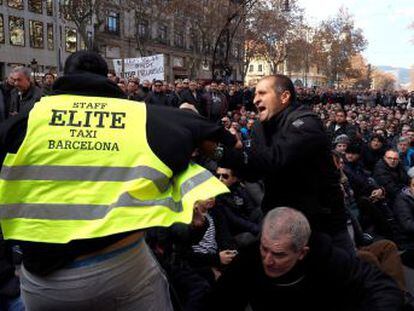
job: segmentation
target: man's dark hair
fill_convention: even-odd
[[[360,155],[362,150],[361,151],[361,146],[357,143],[351,143],[351,144],[347,146],[345,153],[352,154],[356,154]]]
[[[55,78],[55,77],[53,73],[49,72],[48,72],[44,74],[43,79],[44,80],[45,80],[47,76],[51,76],[54,80]]]
[[[277,74],[273,75],[267,77],[269,78],[273,78],[274,84],[274,89],[275,93],[284,93],[282,92],[287,91],[289,92],[291,96],[290,101],[291,103],[296,101],[296,93],[294,85],[290,78],[284,75],[280,74]]]
[[[370,141],[373,141],[375,139],[379,140],[380,142],[384,144],[385,143],[385,139],[382,135],[376,134],[375,134],[371,137]]]
[[[82,51],[78,51],[70,55],[67,59],[65,63],[64,72],[65,75],[75,74],[79,74],[87,72],[96,74],[101,75],[107,77],[108,71],[108,67],[106,62],[101,55],[95,52]]]

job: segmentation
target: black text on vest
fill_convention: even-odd
[[[64,110],[52,109],[52,115],[50,120],[49,125],[54,126],[82,127],[121,129],[125,128],[124,118],[126,117],[126,112],[91,111],[85,111],[81,112],[74,110]]]

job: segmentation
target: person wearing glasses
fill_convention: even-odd
[[[168,104],[168,99],[167,95],[163,92],[162,87],[163,89],[163,82],[157,79],[154,83],[154,87],[152,92],[150,92],[145,100],[146,105],[150,105],[167,106]]]
[[[240,181],[237,175],[230,169],[218,167],[216,171],[216,176],[229,188],[230,192],[217,197],[216,201],[217,207],[225,217],[227,223],[231,234],[234,236],[237,244],[241,247],[250,244],[250,242],[254,241],[260,230],[260,222],[262,219],[262,213],[260,207],[256,206],[244,185]]]
[[[374,169],[373,174],[373,178],[377,181],[379,185],[385,188],[386,194],[386,198],[390,206],[393,206],[396,197],[404,187],[408,184],[409,178],[403,166],[400,162],[398,151],[389,148],[386,152],[383,158],[379,160]]]

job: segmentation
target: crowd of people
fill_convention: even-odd
[[[186,79],[169,83],[162,81],[141,81],[137,78],[124,79],[110,72],[105,79],[97,68],[93,73],[101,76],[98,84],[90,83],[96,76],[88,76],[88,69],[67,71],[59,80],[52,74],[45,74],[41,82],[33,82],[28,68],[15,68],[1,86],[0,103],[1,163],[5,161],[6,153],[17,153],[21,145],[28,125],[21,126],[22,120],[51,96],[66,94],[123,98],[146,104],[148,108],[147,125],[148,144],[158,158],[177,174],[187,165],[184,159],[178,159],[181,153],[210,171],[228,188],[229,192],[195,202],[190,224],[179,223],[146,227],[145,240],[167,277],[169,285],[168,295],[159,289],[166,286],[157,275],[146,275],[124,270],[122,275],[128,283],[135,277],[142,278],[149,293],[142,286],[127,293],[117,291],[93,293],[96,288],[72,282],[69,270],[101,262],[84,256],[116,241],[74,244],[64,250],[53,244],[50,248],[29,243],[21,249],[19,243],[2,242],[0,252],[0,310],[25,310],[20,297],[19,283],[21,252],[23,256],[22,294],[28,310],[46,310],[49,302],[51,310],[82,309],[116,308],[102,297],[116,294],[118,310],[150,310],[149,305],[155,310],[170,310],[167,300],[171,300],[174,310],[245,310],[248,305],[254,310],[269,310],[270,305],[279,306],[283,310],[300,310],[308,307],[323,310],[411,310],[414,306],[406,286],[403,265],[414,268],[414,93],[404,92],[336,90],[325,88],[295,88],[288,78],[279,76],[263,79],[255,88],[215,82],[205,83]],[[55,286],[64,292],[41,293],[49,284],[42,278],[49,275]],[[95,297],[95,301],[80,303],[76,295],[87,295],[79,291],[85,291]],[[102,268],[102,279],[106,282],[120,282],[107,270]],[[197,132],[189,139],[195,148],[186,148],[186,132]],[[54,125],[64,124],[62,115],[55,115]],[[112,124],[121,126],[120,111]],[[77,292],[70,291],[65,289],[79,287]],[[23,136],[16,137],[16,131],[21,131]],[[141,308],[134,305],[139,300]],[[155,296],[161,302],[154,303]],[[144,261],[140,256],[133,259]],[[182,122],[182,128],[175,125]]]

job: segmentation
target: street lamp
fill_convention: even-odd
[[[33,73],[34,79],[35,84],[36,82],[36,75],[38,68],[38,63],[36,59],[34,58],[33,58],[29,65]]]

